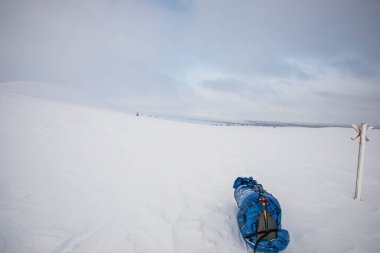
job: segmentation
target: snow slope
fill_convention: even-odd
[[[300,253],[323,252],[380,252],[380,130],[369,131],[370,141],[367,146],[364,176],[363,201],[353,201],[358,143],[350,140],[354,133],[352,129],[330,128],[314,129],[300,128],[222,127],[175,122],[149,118],[143,118],[85,105],[81,96],[66,98],[70,92],[59,92],[66,88],[50,85],[27,83],[0,84],[0,252],[9,253],[38,252],[128,252],[135,253],[205,252],[232,253],[245,252],[235,220],[236,205],[233,196],[232,183],[237,176],[252,176],[279,199],[283,209],[283,226],[290,231],[291,242],[286,252]]]

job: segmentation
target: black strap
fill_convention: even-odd
[[[256,253],[256,249],[259,243],[260,242],[262,241],[264,237],[268,235],[269,233],[273,232],[277,232],[280,230],[278,229],[271,229],[264,231],[260,231],[250,235],[245,238],[250,242],[252,242],[249,238],[249,237],[257,235],[261,235],[262,234],[255,243],[254,249],[254,253]]]
[[[280,230],[278,229],[271,229],[267,230],[261,231],[253,233],[252,233],[246,236],[245,235],[245,239],[249,240],[250,241],[249,239],[250,237],[266,233],[268,232],[269,233],[273,232],[277,232]]]

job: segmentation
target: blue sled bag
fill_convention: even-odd
[[[233,187],[235,189],[234,194],[238,207],[237,218],[238,225],[243,238],[246,243],[254,252],[257,250],[263,252],[278,252],[285,249],[289,243],[290,240],[288,231],[281,228],[281,208],[277,199],[271,194],[264,190],[262,185],[257,183],[258,182],[251,177],[247,178],[238,177],[235,181]]]

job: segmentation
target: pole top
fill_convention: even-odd
[[[357,125],[353,124],[352,126],[355,131],[356,131],[357,135],[353,137],[350,138],[353,140],[355,140],[359,138],[362,134],[362,132],[367,132],[365,131],[373,128],[374,128],[373,126],[369,125],[366,123],[361,123],[361,125],[359,128]],[[369,141],[368,137],[366,136],[364,136],[366,141]]]

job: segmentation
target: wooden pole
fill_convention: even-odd
[[[351,138],[353,140],[360,138],[359,147],[359,151],[357,169],[356,184],[354,200],[355,199],[361,200],[362,186],[362,180],[364,163],[365,153],[365,145],[367,141],[369,141],[368,137],[367,136],[367,130],[373,128],[373,126],[368,126],[368,124],[366,123],[361,123],[360,127],[355,126],[357,125],[352,125],[357,134],[355,137]]]
[[[366,137],[367,125],[366,123],[362,123],[360,129],[360,133],[359,151],[357,169],[356,186],[354,199],[356,199],[361,200],[362,186],[363,166],[364,165],[365,151]]]

